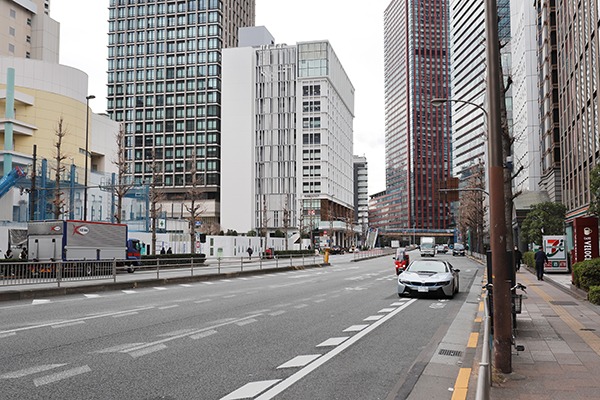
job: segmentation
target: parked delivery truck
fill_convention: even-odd
[[[50,221],[33,221],[28,223],[28,260],[41,263],[59,261],[67,262],[104,261],[111,261],[116,260],[117,266],[126,268],[128,272],[132,273],[139,264],[140,256],[140,244],[138,239],[128,239],[127,225],[96,222],[69,220],[54,220]],[[88,266],[87,271],[91,270]]]
[[[431,257],[435,256],[436,252],[435,239],[434,237],[421,237],[420,242],[420,251],[421,257],[426,256],[431,256]]]

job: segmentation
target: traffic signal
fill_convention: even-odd
[[[200,233],[199,237],[200,241],[200,243],[206,243],[206,234],[204,233]]]

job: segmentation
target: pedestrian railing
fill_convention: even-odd
[[[490,338],[491,328],[491,320],[487,302],[484,298],[484,316],[482,320],[484,327],[483,345],[481,361],[479,364],[479,370],[476,393],[476,400],[489,400],[492,381],[491,372],[491,354],[492,350]],[[491,296],[490,291],[486,291],[486,296]]]
[[[395,254],[395,249],[391,248],[378,248],[374,249],[363,251],[353,253],[354,255],[354,261],[358,260],[377,257],[389,254]]]
[[[139,266],[134,266],[136,275],[150,275],[156,279],[181,276],[183,271],[191,276],[198,275],[219,274],[276,268],[291,267],[301,268],[306,266],[324,263],[324,255],[293,255],[263,259],[256,257],[223,257],[215,259],[208,259],[191,257],[144,259]],[[104,280],[112,279],[116,283],[119,276],[131,270],[132,266],[113,261],[43,262],[12,262],[0,263],[0,286],[32,285],[53,283],[60,287],[61,283],[79,281]]]

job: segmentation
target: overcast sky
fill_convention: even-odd
[[[391,0],[374,0],[367,3],[339,0],[305,0],[301,2],[278,0],[256,0],[256,25],[266,27],[275,38],[276,43],[294,44],[298,42],[314,40],[328,40],[339,58],[355,89],[354,150],[354,154],[367,157],[369,169],[369,195],[385,190],[384,151],[384,96],[383,73],[383,12]],[[61,24],[60,63],[77,68],[87,73],[89,77],[89,93],[95,95],[96,99],[90,101],[90,105],[95,113],[104,113],[106,109],[106,86],[108,11],[109,0],[52,0],[50,6],[50,16]]]

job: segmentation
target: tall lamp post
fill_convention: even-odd
[[[87,222],[87,202],[88,180],[88,164],[89,152],[88,148],[89,138],[89,100],[96,98],[94,95],[87,95],[86,98],[86,124],[85,147],[85,162],[84,185],[84,199],[83,206],[84,210],[83,216],[83,220]]]

